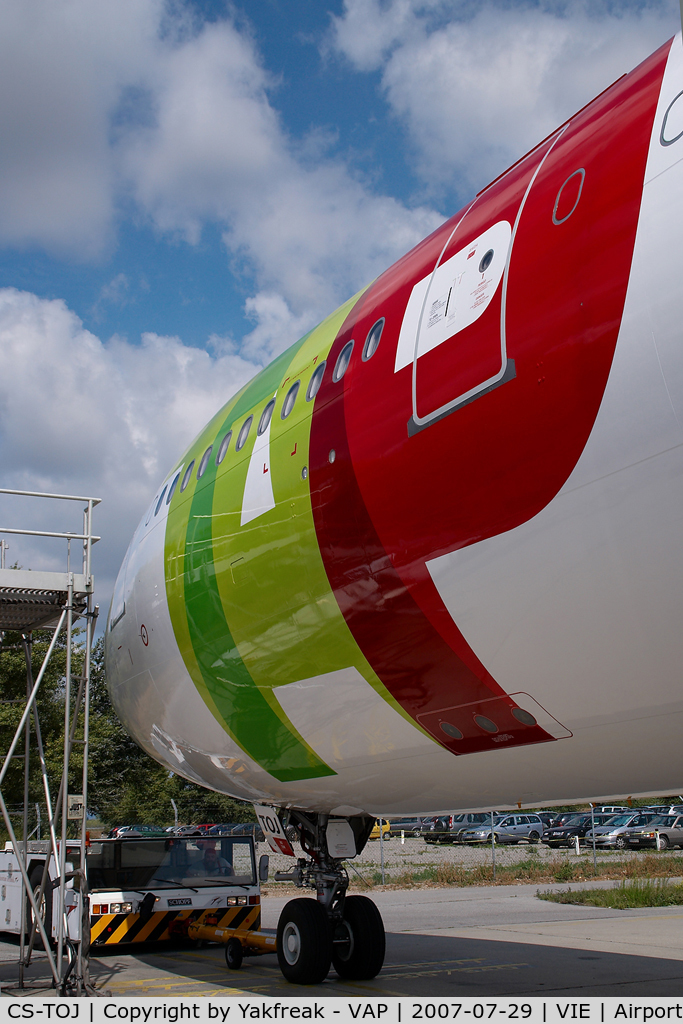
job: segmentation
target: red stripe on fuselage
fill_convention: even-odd
[[[527,187],[544,159],[524,205],[512,250],[507,291],[507,356],[515,360],[516,378],[408,438],[406,426],[412,411],[410,366],[394,373],[396,346],[405,308],[414,284],[430,273],[460,213],[378,279],[352,311],[330,352],[329,367],[350,337],[357,343],[344,381],[334,384],[328,371],[317,398],[312,427],[310,462],[313,509],[320,548],[330,583],[356,641],[387,688],[413,717],[434,713],[425,726],[446,746],[458,754],[493,746],[496,740],[472,724],[475,712],[487,716],[485,701],[504,693],[471,650],[443,604],[424,563],[429,559],[512,529],[536,515],[558,492],[575,466],[593,426],[609,374],[626,295],[651,130],[670,42],[580,113],[557,139],[551,138],[487,190],[466,214],[443,256],[444,261],[493,224],[506,218],[513,225]],[[475,323],[418,361],[418,414],[423,415],[460,395],[477,375],[478,352],[486,352],[485,374],[500,337],[500,286],[495,300]],[[561,185],[580,167],[585,173],[580,198],[571,216],[558,225],[552,219]],[[510,725],[511,700],[505,696],[497,724],[511,736],[505,746],[551,738],[538,727]],[[377,353],[364,364],[359,356],[368,330],[381,315],[387,320]],[[438,730],[439,710],[465,705],[461,712],[444,717],[464,733],[463,741],[450,741]],[[562,197],[556,219],[562,220],[575,196]]]

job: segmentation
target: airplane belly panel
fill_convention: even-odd
[[[432,751],[435,744],[403,717],[366,682],[357,669],[353,666],[275,688],[275,695],[288,717],[325,762],[338,771],[343,767],[408,757]]]

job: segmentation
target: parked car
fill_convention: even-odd
[[[376,819],[369,837],[371,840],[380,838],[380,826],[381,828],[381,834],[384,840],[388,840],[391,835],[391,829],[390,822],[385,818],[381,819]]]
[[[450,815],[437,815],[421,818],[420,832],[422,833],[433,829],[437,822],[446,823],[450,820]]]
[[[531,843],[537,843],[543,833],[543,824],[539,816],[534,814],[502,814],[494,818],[492,827],[490,821],[462,832],[461,839],[464,843],[474,842],[478,843],[491,841],[492,831],[497,843],[504,844],[517,844],[523,839]]]
[[[665,805],[649,805],[637,809],[643,812],[647,812],[651,811],[660,815],[670,816],[671,815],[683,815],[683,805],[679,804],[669,804]]]
[[[106,838],[131,838],[165,836],[167,835],[166,830],[159,826],[140,824],[119,826],[112,829]]]
[[[451,828],[451,824],[454,818],[463,816],[447,815],[442,815],[423,820],[421,834],[425,841],[431,844],[452,842]]]
[[[391,836],[400,835],[403,831],[407,837],[419,836],[423,819],[416,817],[405,817],[407,818],[389,819]]]
[[[127,830],[132,826],[113,826],[107,834],[106,838],[116,838],[122,830]]]
[[[591,828],[594,820],[596,826],[605,823],[612,816],[607,814],[594,814],[592,819],[591,813],[582,813],[570,818],[561,824],[552,826],[544,830],[542,837],[542,842],[549,847],[572,846],[577,835],[582,839]]]
[[[585,837],[586,844],[592,844],[595,837],[595,846],[606,847],[612,846],[618,849],[625,849],[628,844],[625,834],[628,829],[648,824],[656,815],[652,813],[632,812],[613,816],[603,824],[587,831]]]
[[[659,849],[665,849],[675,846],[683,847],[683,815],[658,815],[651,819],[647,824],[628,830],[624,834],[629,847],[638,848],[655,847],[659,835]]]
[[[484,826],[491,821],[491,812],[469,812],[454,814],[438,819],[433,829],[422,834],[425,841],[432,844],[439,843],[457,843],[462,841],[462,835],[464,831],[472,829],[480,825]],[[498,812],[494,812],[494,817]]]
[[[255,842],[265,842],[265,837],[262,828],[258,823],[252,822],[247,822],[235,825],[232,830],[231,835],[240,836],[253,836]],[[214,833],[212,828],[208,834]]]
[[[594,807],[594,813],[602,813],[615,814],[632,812],[636,810],[627,806],[619,805],[602,805]],[[645,810],[643,807],[639,810]]]
[[[206,835],[227,835],[232,833],[234,829],[238,827],[237,823],[231,822],[233,823],[227,823],[215,824],[207,831]]]

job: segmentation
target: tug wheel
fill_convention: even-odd
[[[376,905],[368,898],[356,895],[346,897],[344,904],[343,920],[334,928],[332,962],[336,972],[341,978],[357,980],[367,980],[375,977],[382,968],[385,954],[385,933],[382,918]]]
[[[47,881],[42,901],[39,906],[40,914],[43,925],[49,938],[51,938],[53,893],[50,876]],[[43,871],[43,864],[37,864],[32,869],[29,876],[29,883],[37,903],[39,896]],[[26,904],[27,939],[32,927],[34,915],[29,899],[25,896]],[[44,946],[40,931],[36,928],[34,948],[38,950],[43,950]]]
[[[225,958],[228,969],[233,970],[239,970],[242,964],[243,958],[243,948],[239,939],[232,937],[227,943],[225,949]]]
[[[288,902],[283,909],[279,919],[277,931],[277,955],[280,968],[285,979],[293,983],[306,985],[319,983],[327,976],[332,958],[332,945],[329,922],[324,909],[315,899],[299,898]]]

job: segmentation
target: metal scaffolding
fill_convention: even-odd
[[[21,917],[17,988],[26,988],[25,969],[30,965],[36,939],[39,934],[52,977],[52,985],[63,994],[92,994],[89,978],[89,916],[87,878],[85,866],[91,660],[93,636],[99,607],[93,604],[92,546],[100,539],[92,531],[93,509],[102,499],[88,497],[0,488],[0,494],[83,504],[82,532],[63,532],[0,527],[0,654],[7,641],[6,633],[19,633],[26,664],[26,700],[16,731],[0,767],[0,809],[21,874]],[[61,636],[65,647],[64,696],[64,735],[62,773],[56,798],[52,796],[41,730],[37,696]],[[66,569],[62,572],[6,568],[7,534],[66,540]],[[32,747],[40,762],[45,818],[50,838],[45,842],[32,841],[28,831],[30,766]],[[18,840],[2,789],[13,758],[24,759],[24,780],[22,837]],[[69,770],[75,745],[83,746],[82,789],[76,801],[69,793]],[[67,821],[80,821],[80,856],[73,872],[67,870]],[[52,631],[52,636],[38,674],[34,677],[31,658],[35,629]],[[73,674],[74,626],[84,622],[85,638],[82,669],[77,676]],[[66,915],[73,906],[73,891],[79,894],[80,924],[75,940]],[[29,855],[44,854],[41,882],[28,878]],[[82,546],[81,572],[72,570],[72,546]],[[52,882],[49,870],[51,858],[59,876]],[[44,911],[53,902],[52,920],[43,920]],[[52,902],[45,897],[48,887],[54,886]],[[39,826],[42,819],[40,804],[35,804]]]

